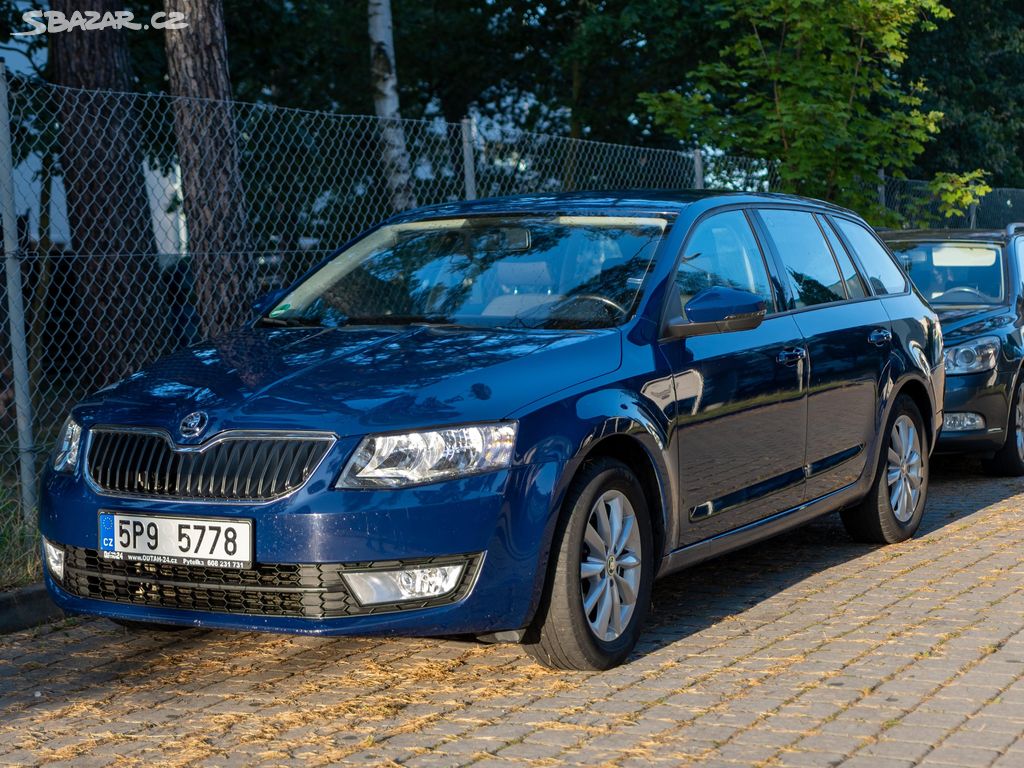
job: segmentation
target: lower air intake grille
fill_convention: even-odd
[[[136,605],[244,615],[313,618],[325,618],[392,612],[448,604],[462,599],[472,587],[481,561],[480,555],[381,562],[333,564],[259,564],[245,570],[149,563],[103,559],[96,550],[67,546],[63,588],[79,597]],[[455,561],[466,562],[461,583],[455,591],[441,598],[397,604],[362,607],[350,593],[341,576],[346,569],[392,569],[407,566],[449,563]]]

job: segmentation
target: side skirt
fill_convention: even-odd
[[[858,500],[863,494],[858,481],[813,500],[763,519],[670,552],[663,559],[657,577],[661,577],[704,561],[777,535],[827,513],[835,511],[848,504]]]

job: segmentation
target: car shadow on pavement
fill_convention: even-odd
[[[653,593],[653,608],[647,629],[633,656],[641,656],[706,629],[739,614],[810,577],[878,550],[880,546],[855,542],[847,534],[838,514],[828,514],[792,531],[671,575],[656,582]],[[1021,478],[993,478],[984,474],[978,461],[969,457],[933,457],[928,504],[917,537],[927,536],[1021,492]]]

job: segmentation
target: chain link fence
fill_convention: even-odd
[[[879,191],[881,204],[895,215],[895,219],[907,227],[956,229],[967,228],[990,229],[1002,229],[1012,222],[1024,221],[1024,189],[1010,188],[995,188],[983,197],[977,205],[969,207],[962,215],[945,216],[939,200],[926,181],[886,178]]]
[[[742,158],[601,143],[463,122],[381,119],[253,104],[71,89],[0,72],[0,91],[6,90],[10,146],[0,146],[0,202],[5,214],[5,284],[0,290],[0,541],[17,520],[26,529],[34,527],[35,477],[72,403],[154,358],[241,323],[257,296],[290,282],[362,230],[407,207],[479,197],[586,189],[678,189],[700,187],[770,190],[778,183],[770,163]],[[10,186],[13,205],[1,192]]]
[[[0,587],[35,569],[34,523],[37,474],[70,408],[79,399],[161,355],[236,326],[249,316],[252,303],[266,292],[289,283],[361,231],[405,208],[471,198],[586,189],[664,189],[707,188],[769,191],[780,186],[772,163],[727,155],[618,145],[516,130],[487,123],[383,119],[238,102],[220,102],[67,88],[5,73],[0,64],[0,207],[3,217],[5,279],[0,286]],[[880,179],[878,201],[900,221],[915,226],[999,227],[1024,218],[1024,189],[995,189],[963,216],[944,217],[926,181]]]

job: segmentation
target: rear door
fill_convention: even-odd
[[[807,477],[805,500],[812,500],[857,481],[865,469],[869,447],[877,431],[881,388],[892,349],[890,319],[880,301],[872,297],[837,235],[827,221],[808,210],[760,208],[756,215],[776,260],[784,285],[786,306],[803,335],[808,351],[809,378],[805,470]]]
[[[776,297],[763,254],[744,211],[737,209],[713,214],[697,223],[685,244],[676,275],[679,307],[704,288],[721,285],[750,291],[764,297],[770,312],[758,329],[663,341],[663,350],[672,366],[676,397],[676,437],[679,449],[679,471],[682,506],[679,545],[696,542],[796,505],[803,499],[804,442],[806,433],[805,366],[803,339],[792,315],[776,313]]]

